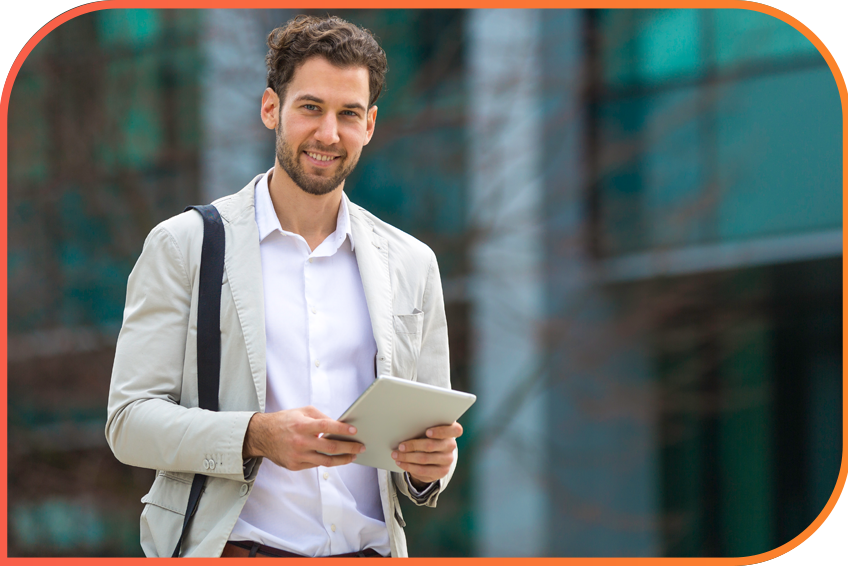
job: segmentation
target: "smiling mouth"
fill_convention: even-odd
[[[329,162],[334,160],[338,158],[339,156],[324,155],[307,151],[303,152],[311,158],[317,161],[322,162]]]

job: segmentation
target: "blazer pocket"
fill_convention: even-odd
[[[417,313],[401,315],[394,315],[394,324],[396,333],[401,334],[420,334],[423,326],[423,312],[417,312]]]
[[[404,379],[417,380],[417,364],[420,352],[422,338],[423,318],[423,312],[401,315],[394,315],[394,324],[395,336],[394,343],[393,370],[396,376]]]
[[[167,473],[160,470],[148,494],[143,497],[141,501],[145,504],[141,519],[141,532],[142,540],[152,542],[158,556],[170,556],[175,546],[181,530],[191,486],[191,474]]]
[[[190,489],[192,480],[183,476],[192,476],[192,474],[179,474],[160,471],[157,476],[149,492],[141,500],[142,503],[154,505],[181,515],[185,515],[185,507]]]

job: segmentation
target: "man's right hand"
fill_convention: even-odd
[[[331,440],[319,436],[333,434],[349,436],[356,433],[355,427],[331,419],[312,406],[280,411],[273,413],[255,413],[249,422],[243,445],[243,458],[263,457],[286,469],[297,471],[322,466],[329,467],[343,465],[353,462],[358,454],[365,451],[365,446],[357,442]]]

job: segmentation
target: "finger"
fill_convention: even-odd
[[[453,438],[457,438],[461,436],[463,432],[463,427],[457,422],[452,423],[454,424],[434,427],[427,430],[425,434],[428,438],[444,439]]]
[[[322,438],[316,438],[305,446],[310,450],[330,455],[345,454],[358,454],[365,451],[365,447],[362,443],[337,440]]]
[[[423,452],[400,453],[396,451],[391,454],[397,463],[402,462],[430,466],[449,466],[453,460],[453,452],[435,452],[431,453]]]
[[[347,436],[357,433],[356,427],[328,418],[317,418],[312,421],[306,423],[302,432],[305,434],[310,434],[317,435],[321,434],[326,436],[332,434]]]
[[[440,452],[453,451],[457,444],[453,438],[441,440],[433,439],[415,439],[402,442],[398,447],[398,452]]]
[[[313,406],[309,405],[301,408],[300,410],[303,415],[309,417],[316,422],[307,424],[310,433],[319,434],[340,434],[344,435],[356,433],[356,428],[341,422],[333,420]]]

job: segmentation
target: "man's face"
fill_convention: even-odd
[[[368,110],[369,92],[368,70],[364,67],[338,68],[322,57],[316,56],[305,61],[296,71],[286,90],[285,100],[281,101],[276,129],[276,156],[281,166],[295,184],[308,193],[315,195],[327,194],[340,186],[358,162],[363,146],[370,141],[376,116],[376,106]]]

